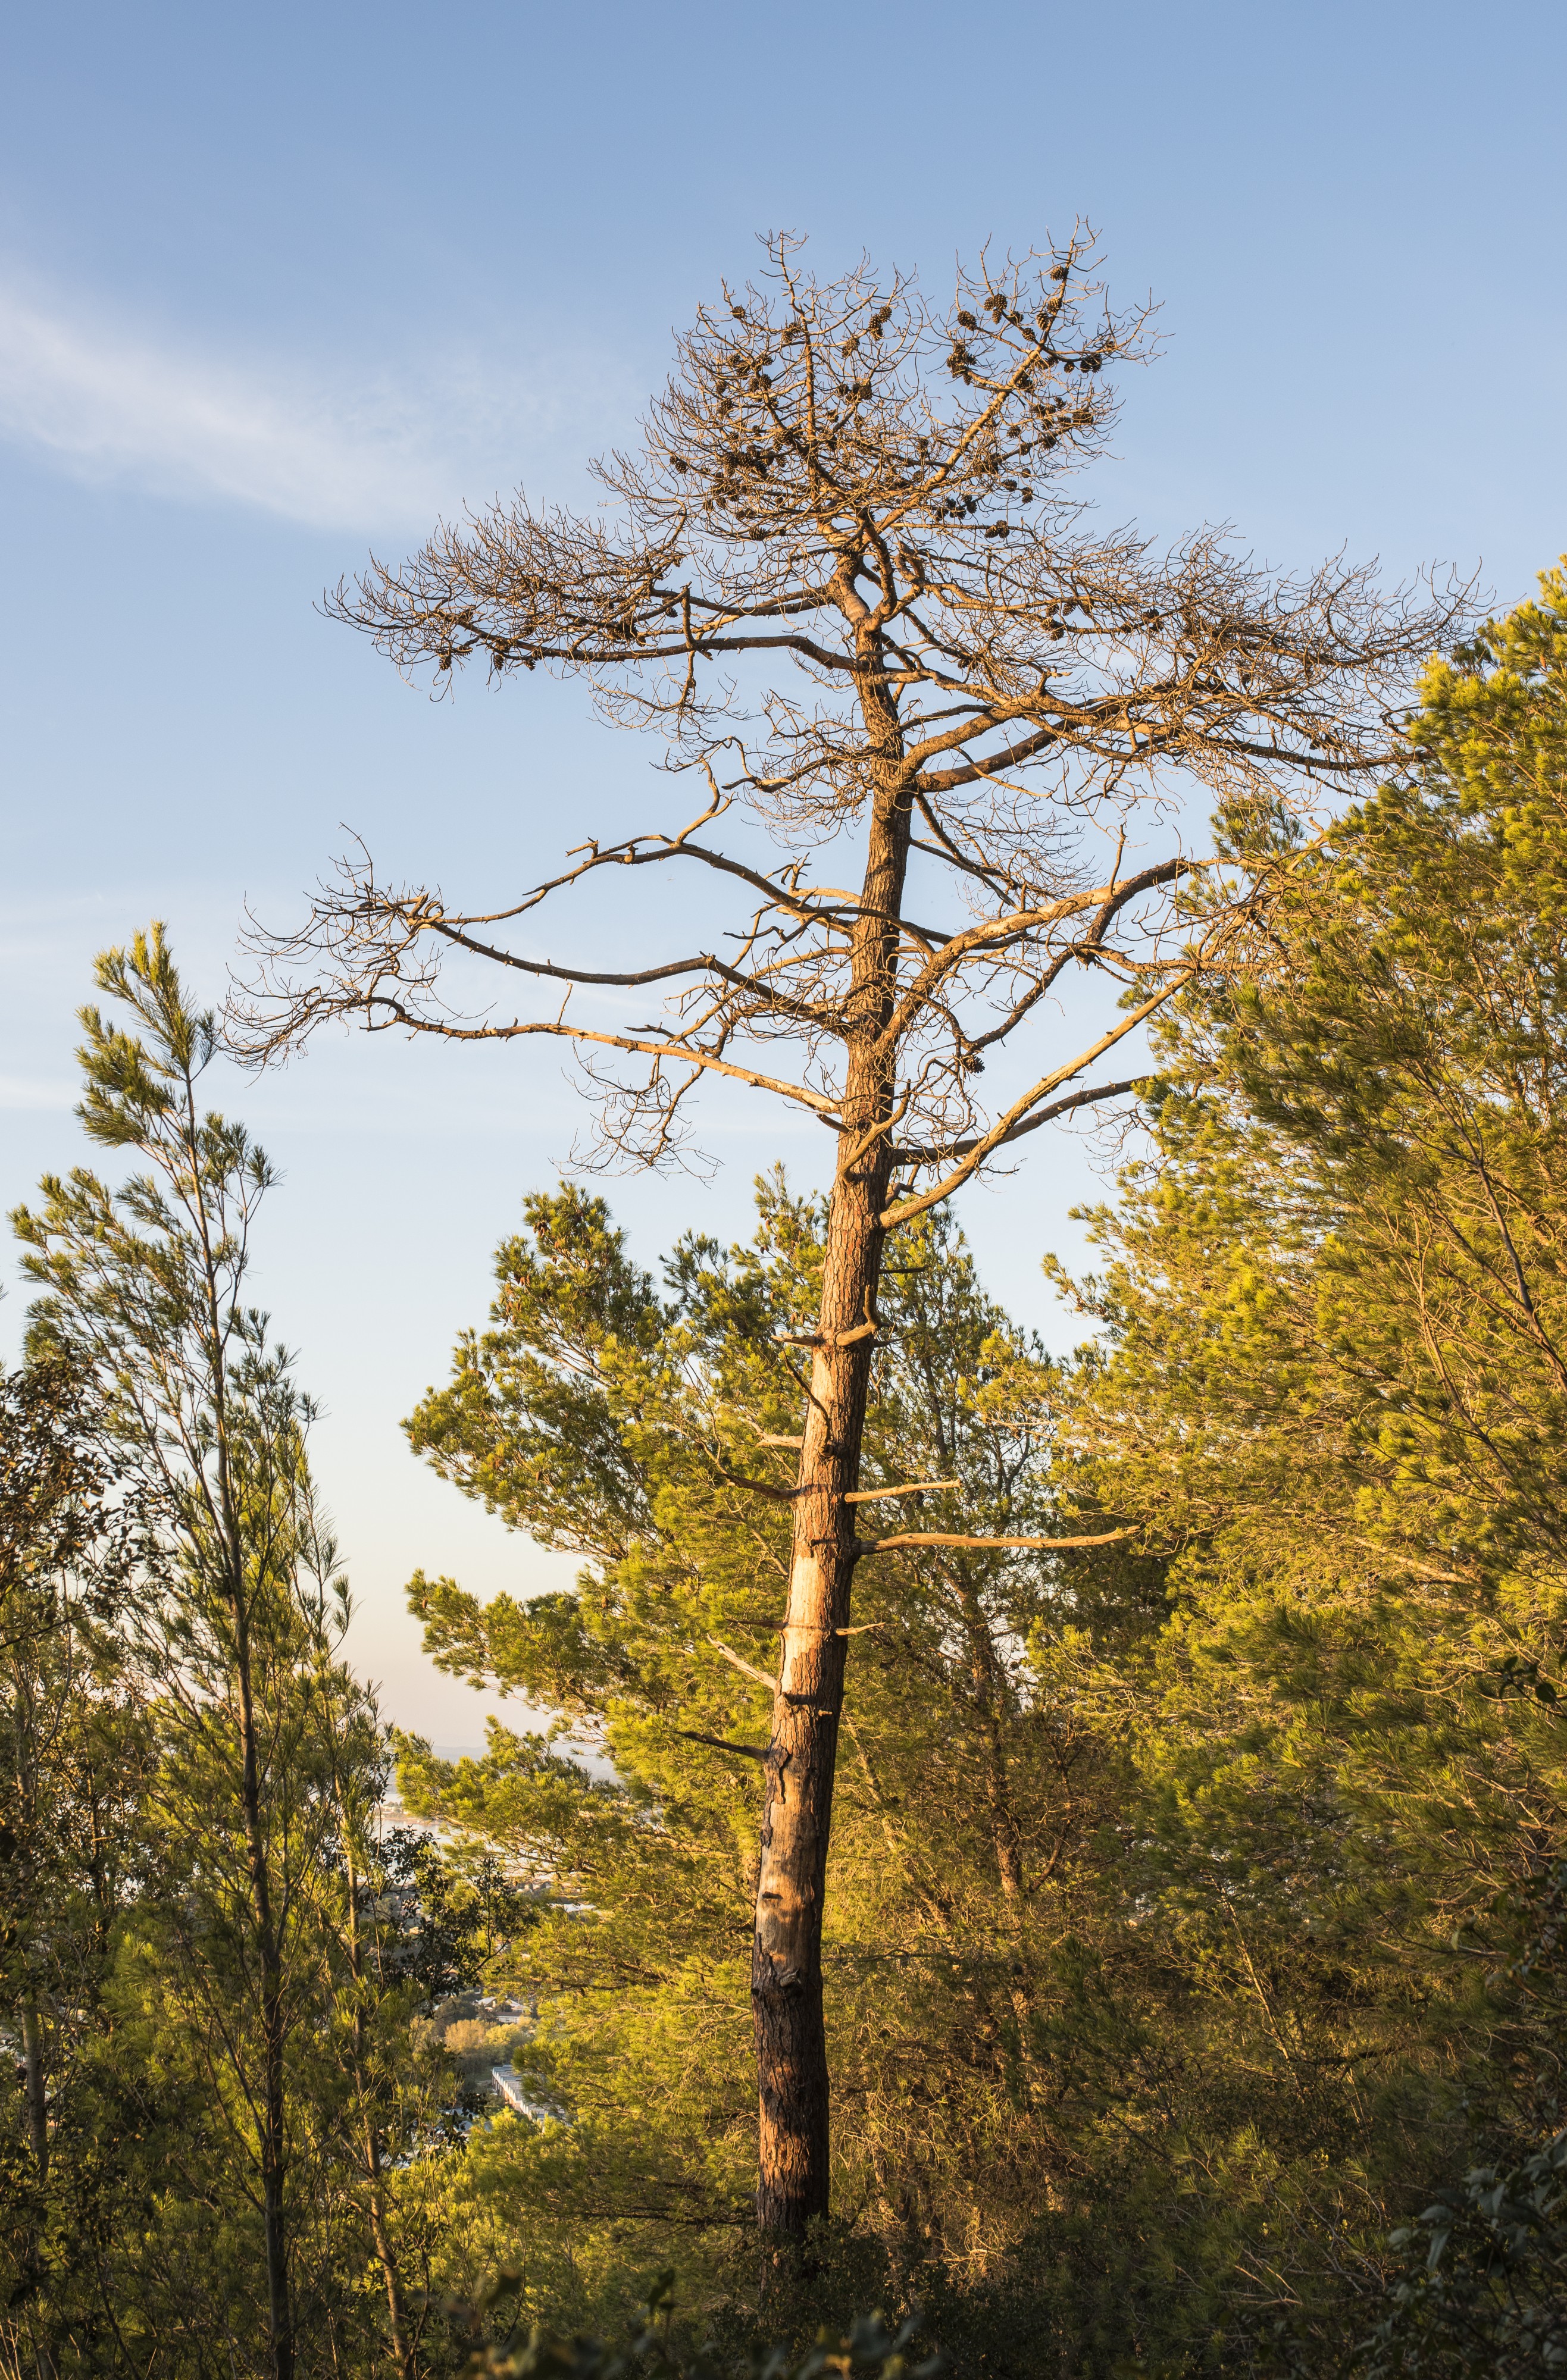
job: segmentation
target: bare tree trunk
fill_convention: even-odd
[[[759,2227],[796,2238],[830,2206],[830,2090],[823,2004],[821,1943],[825,1877],[854,1568],[856,1507],[845,1500],[858,1487],[891,1165],[888,1132],[896,1050],[888,1032],[896,993],[896,930],[909,844],[910,803],[896,776],[898,728],[874,652],[866,651],[865,709],[891,780],[874,805],[851,976],[851,1041],[838,1160],[825,1234],[822,1284],[795,1508],[791,1572],[767,1763],[753,1950],[752,1996],[759,2103]]]
[[[40,2185],[47,2180],[49,2147],[46,2081],[43,2064],[43,2031],[38,2010],[30,1997],[21,2006],[25,2088],[30,2132]]]
[[[796,2235],[828,2208],[829,2099],[820,1954],[823,1894],[844,1676],[855,1551],[853,1506],[844,1500],[857,1483],[870,1359],[869,1336],[840,1348],[837,1337],[865,1324],[879,1273],[887,1161],[878,1153],[835,1182],[826,1243],[823,1291],[805,1427],[788,1600],[766,1775],[752,1977],[760,2119],[760,2228]]]

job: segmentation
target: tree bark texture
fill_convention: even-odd
[[[790,1580],[766,1766],[751,1984],[759,2102],[759,2224],[763,2232],[797,2237],[830,2207],[830,2087],[824,2020],[821,1939],[827,1857],[856,1544],[851,1494],[858,1485],[891,1168],[888,1138],[897,1049],[890,1031],[897,994],[897,928],[909,846],[911,804],[899,770],[899,728],[873,638],[862,639],[861,701],[873,743],[881,747],[881,781],[872,808],[865,877],[851,962],[844,1125],[825,1235],[822,1283],[796,1499]]]
[[[844,1500],[857,1480],[870,1359],[869,1338],[839,1349],[834,1335],[863,1324],[879,1270],[885,1160],[877,1157],[834,1184],[819,1335],[812,1366],[786,1614],[766,1770],[752,1980],[760,2122],[759,2223],[764,2230],[798,2234],[829,2206],[829,2095],[821,1973],[822,1911],[846,1644],[855,1552],[853,1507]]]

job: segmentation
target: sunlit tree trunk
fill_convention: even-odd
[[[881,653],[866,640],[861,699],[885,775],[873,810],[851,978],[850,1050],[841,1138],[824,1241],[822,1281],[795,1508],[790,1580],[766,1767],[752,1970],[759,2111],[759,2221],[763,2230],[797,2235],[828,2210],[830,2192],[829,2078],[823,2002],[821,1940],[827,1857],[856,1542],[851,1493],[857,1490],[892,1164],[888,1132],[897,1047],[886,1039],[896,995],[896,931],[909,851],[910,802],[898,776],[898,722],[881,676]]]
[[[797,2233],[829,2206],[829,2093],[822,1997],[821,1927],[836,1753],[856,1548],[853,1505],[844,1500],[858,1481],[871,1347],[869,1335],[841,1347],[838,1339],[865,1326],[878,1275],[887,1164],[880,1144],[835,1182],[795,1520],[790,1581],[766,1770],[752,1978],[760,2120],[759,2220],[764,2229]]]

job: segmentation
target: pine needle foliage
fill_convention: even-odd
[[[1426,674],[1404,771],[1348,815],[1291,876],[1273,968],[1188,1007],[1165,1034],[1153,1160],[1128,1171],[1121,1206],[1093,1219],[1108,1268],[1078,1293],[1105,1334],[1084,1360],[1063,1441],[1084,1491],[1136,1512],[1169,1572],[1171,1609],[1136,1724],[1160,1907],[1210,1959],[1247,1976],[1274,2026],[1278,2059],[1313,2087],[1341,2075],[1356,2103],[1343,2154],[1367,2160],[1390,2220],[1428,2197],[1444,2155],[1543,2190],[1535,2075],[1561,2040],[1510,1952],[1522,1896],[1561,1851],[1567,1777],[1561,1713],[1567,1562],[1559,1487],[1567,1452],[1567,1171],[1561,1088],[1567,1062],[1567,578],[1553,571],[1527,602]],[[1364,2233],[1354,2288],[1374,2301],[1377,2240]],[[1283,2260],[1279,2318],[1295,2321],[1303,2286]],[[1290,2252],[1310,2267],[1321,2242],[1304,2235]]]
[[[547,1706],[613,1765],[606,1779],[539,1739],[494,1729],[485,1759],[448,1765],[407,1742],[399,1779],[412,1804],[500,1843],[535,1876],[548,1905],[519,1979],[541,2008],[528,2062],[541,2092],[573,2118],[514,2153],[537,2163],[528,2200],[553,2217],[719,2230],[748,2222],[757,2137],[746,2083],[755,1818],[777,1609],[766,1585],[789,1561],[789,1508],[751,1492],[757,1478],[784,1482],[805,1395],[786,1336],[815,1293],[822,1217],[774,1177],[761,1184],[756,1240],[726,1251],[693,1236],[673,1253],[661,1291],[631,1263],[601,1202],[571,1189],[528,1201],[528,1232],[501,1247],[492,1327],[459,1341],[451,1382],[425,1397],[409,1425],[412,1442],[467,1493],[585,1563],[575,1590],[481,1605],[449,1579],[415,1578],[410,1595],[438,1663]],[[837,2098],[843,2192],[893,2241],[981,2273],[1006,2251],[1063,2155],[1053,2023],[1082,1984],[1115,1756],[1051,1687],[1037,1653],[1073,1598],[1039,1555],[919,1546],[878,1564],[864,1592],[839,1788],[827,1957],[831,2001],[844,2046]],[[872,1477],[937,1482],[915,1500],[927,1524],[979,1509],[997,1536],[1031,1532],[1056,1509],[1048,1476],[1053,1366],[983,1293],[961,1236],[936,1216],[907,1229],[891,1253],[866,1439]]]

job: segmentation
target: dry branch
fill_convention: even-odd
[[[933,1546],[985,1551],[1023,1550],[1063,1551],[1089,1548],[1127,1540],[1139,1533],[1135,1525],[1099,1535],[1060,1538],[1031,1536],[982,1536],[936,1532],[904,1533],[876,1540],[858,1540],[856,1550],[863,1557],[902,1548]]]
[[[962,1483],[954,1479],[922,1481],[869,1490],[849,1491],[844,1497],[845,1502],[852,1504],[898,1498],[912,1494],[941,1489],[956,1490]]]

